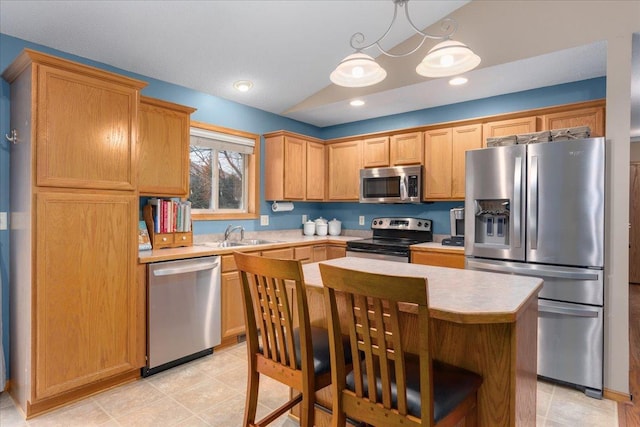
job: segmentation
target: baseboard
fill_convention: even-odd
[[[625,393],[623,393],[605,388],[603,392],[603,397],[607,399],[622,403],[631,403],[632,399],[632,395]]]

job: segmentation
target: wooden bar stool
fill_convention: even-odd
[[[331,382],[328,334],[326,329],[310,326],[306,293],[300,261],[267,258],[235,252],[234,256],[240,274],[245,315],[249,370],[244,422],[245,426],[263,426],[269,424],[297,404],[301,403],[300,426],[305,427],[314,426],[315,391],[324,388]],[[260,374],[264,374],[301,392],[286,403],[259,421],[255,422]],[[290,305],[295,300],[295,311]]]
[[[323,282],[331,345],[333,426],[345,426],[346,416],[376,426],[454,426],[463,419],[465,426],[475,426],[477,417],[477,391],[483,379],[475,373],[436,361],[432,361],[430,347],[428,297],[428,281],[424,278],[391,276],[369,273],[320,264],[320,270]],[[419,328],[419,355],[406,353],[402,344],[402,332],[399,319],[399,303],[409,303],[418,305]],[[354,369],[349,373],[342,358],[337,356],[342,354],[341,322],[348,330]],[[335,296],[338,291],[345,300],[347,313],[339,312]]]

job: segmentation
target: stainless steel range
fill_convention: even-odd
[[[373,238],[356,240],[347,242],[347,257],[356,257],[389,260],[408,263],[410,255],[409,246],[416,244],[433,241],[432,223],[431,219],[399,217],[373,218],[371,225],[373,232]]]

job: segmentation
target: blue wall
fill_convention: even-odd
[[[141,91],[144,95],[198,108],[191,118],[199,121],[258,134],[283,129],[324,139],[466,119],[508,112],[595,99],[605,98],[606,78],[601,78],[467,102],[323,128],[317,127],[186,88],[125,71],[110,66],[5,35],[0,33],[0,70],[4,70],[24,48],[30,48],[139,79],[150,83]],[[293,212],[272,213],[269,202],[264,201],[264,175],[261,174],[261,194],[260,213],[270,215],[270,226],[260,226],[257,220],[234,220],[233,223],[243,225],[246,230],[274,230],[301,227],[301,215],[306,214],[312,219],[321,216],[340,219],[344,229],[368,229],[372,218],[376,216],[415,216],[431,218],[434,222],[434,234],[449,234],[448,212],[450,208],[460,206],[461,202],[440,202],[429,204],[407,205],[376,205],[352,203],[296,203]],[[2,281],[2,305],[3,343],[7,364],[9,351],[9,296],[8,292],[9,242],[9,231],[0,231],[0,277]],[[10,212],[9,199],[9,142],[2,136],[0,142],[0,212]],[[0,95],[0,136],[9,133],[10,105],[10,86],[2,79]],[[222,233],[230,220],[195,222],[194,229],[195,234]],[[359,215],[365,215],[365,226],[358,225]],[[264,144],[260,168],[264,171]]]

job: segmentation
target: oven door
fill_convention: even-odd
[[[395,254],[381,253],[366,251],[357,250],[353,248],[346,251],[346,256],[349,257],[367,258],[369,259],[384,260],[408,263],[410,258],[406,255]]]

